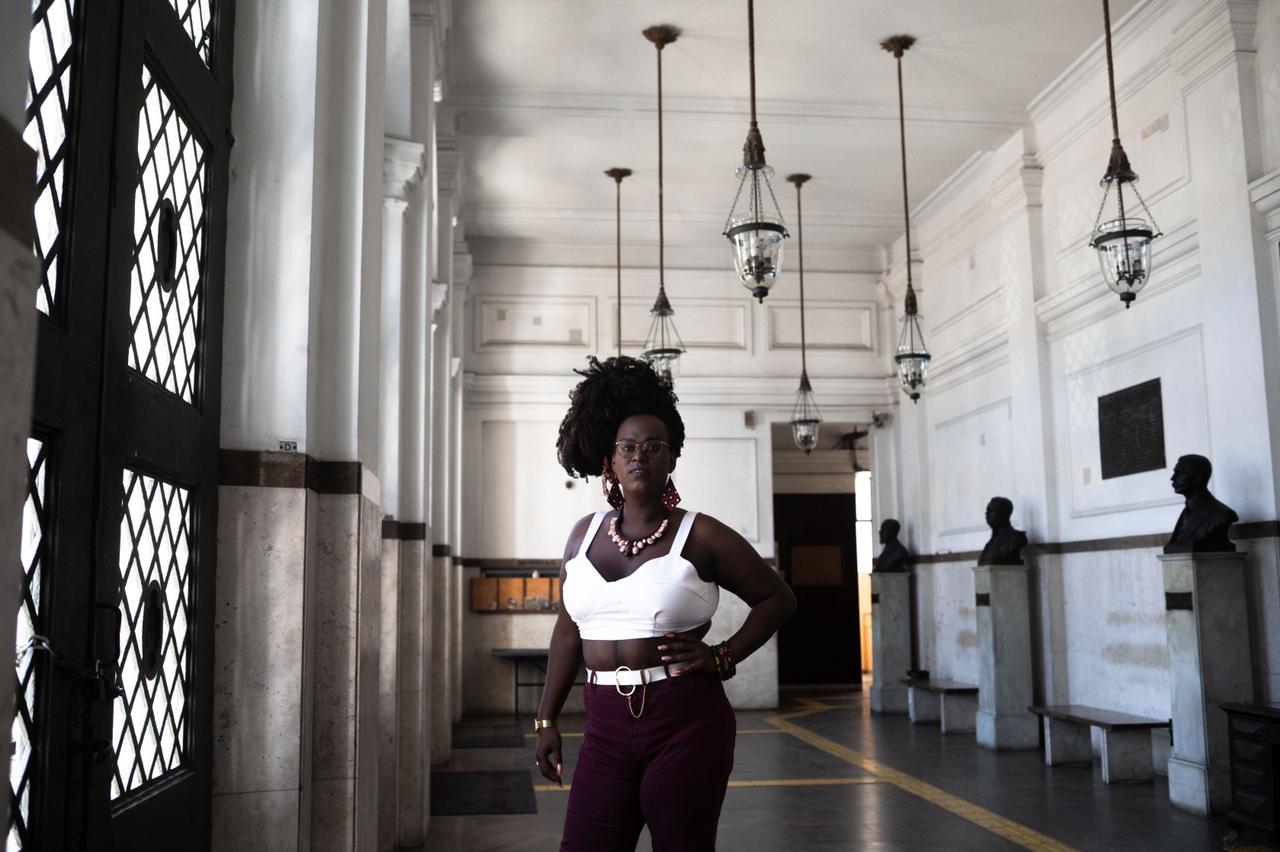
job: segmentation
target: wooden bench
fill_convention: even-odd
[[[908,711],[911,722],[915,724],[937,721],[943,733],[974,732],[976,713],[978,705],[978,686],[942,679],[904,678],[900,681],[908,686]]]
[[[1148,718],[1081,705],[1056,705],[1052,706],[1032,706],[1027,709],[1042,718],[1044,737],[1044,758],[1047,765],[1092,761],[1091,728],[1096,727],[1102,731],[1101,767],[1104,783],[1150,781],[1153,776],[1152,730],[1170,727],[1172,721]]]

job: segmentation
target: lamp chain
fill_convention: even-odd
[[[1103,0],[1104,32],[1110,105],[1110,111],[1113,130],[1113,140],[1118,144],[1119,138],[1118,119],[1115,86],[1115,80],[1109,0]]]
[[[657,43],[657,85],[658,101],[657,108],[658,130],[658,202],[659,224],[659,278],[660,290],[665,291],[664,197],[663,174],[663,119],[662,60],[663,44]]]
[[[615,180],[616,191],[615,202],[616,242],[616,267],[617,271],[616,288],[616,327],[618,356],[622,357],[622,304],[621,248],[620,197],[622,177],[620,174]]]
[[[903,83],[901,60],[902,56],[900,51],[895,51],[896,57],[900,134],[900,147],[902,162],[902,182],[904,213],[905,246],[906,252],[905,256],[907,279],[907,288],[910,303],[915,304],[912,282],[911,257],[911,242],[907,171],[907,160],[905,140],[905,125]]]
[[[802,181],[796,181],[797,206],[798,267],[800,306],[800,320],[802,344],[802,375],[807,378],[807,348],[805,318],[804,278],[803,257],[803,219],[801,201],[801,195]]]
[[[754,0],[748,0],[749,31],[749,66],[751,122],[752,127],[757,127],[755,56],[754,2]]]

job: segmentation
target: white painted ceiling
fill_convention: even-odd
[[[734,191],[748,119],[746,4],[740,0],[625,2],[621,0],[455,0],[444,107],[453,118],[466,165],[463,218],[467,239],[478,262],[581,265],[614,264],[614,184],[601,172],[614,165],[635,170],[622,186],[624,261],[628,266],[656,266],[656,52],[640,31],[655,22],[677,25],[683,34],[663,52],[667,265],[730,268],[729,246],[720,234]],[[782,178],[795,170],[814,175],[804,191],[806,268],[837,270],[882,268],[881,249],[902,233],[894,60],[877,43],[892,33],[912,33],[919,40],[903,59],[912,204],[920,202],[973,153],[998,145],[1026,122],[1026,105],[1101,35],[1101,3],[1086,0],[757,0],[756,13],[759,121],[783,212],[795,232],[795,190]],[[1116,20],[1138,0],[1112,0]]]

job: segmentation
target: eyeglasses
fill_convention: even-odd
[[[666,442],[654,439],[640,443],[625,440],[615,442],[615,447],[622,457],[629,459],[635,457],[638,451],[642,451],[646,457],[651,458],[660,456],[670,448]]]

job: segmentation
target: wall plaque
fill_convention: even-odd
[[[1103,480],[1164,468],[1166,466],[1162,406],[1161,383],[1158,378],[1098,397],[1099,439],[1101,474]]]

